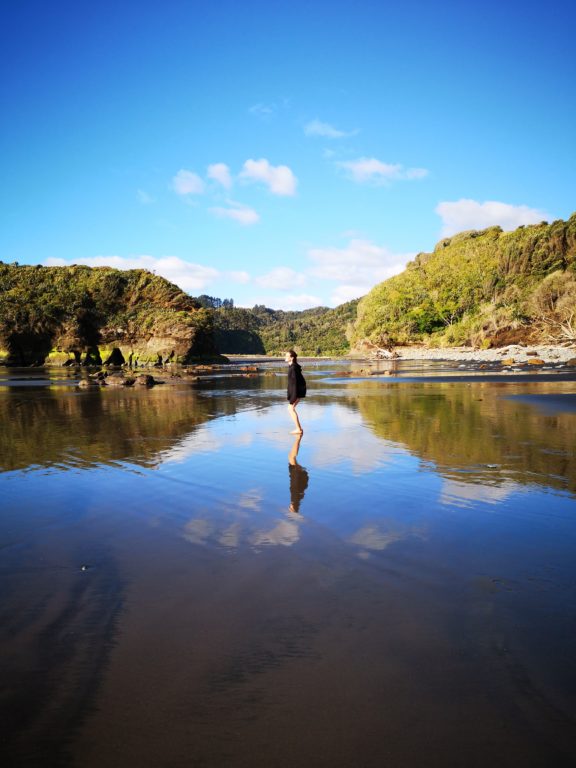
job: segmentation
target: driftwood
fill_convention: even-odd
[[[381,348],[379,347],[372,351],[371,358],[378,360],[385,359],[390,360],[399,358],[399,354],[392,349]]]

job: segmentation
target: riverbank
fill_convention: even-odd
[[[544,363],[563,364],[571,363],[576,366],[576,345],[565,346],[545,345],[515,345],[486,349],[475,349],[468,347],[433,348],[422,345],[413,345],[409,346],[397,346],[393,350],[399,360],[419,360],[490,363],[501,362],[528,363],[531,359],[534,363],[538,360]],[[279,356],[255,355],[240,355],[228,354],[227,358],[231,364],[265,363],[280,362],[284,358]],[[361,354],[350,354],[342,358],[330,357],[319,357],[300,355],[299,359],[303,362],[308,361],[336,359],[347,359],[361,361],[374,360],[375,356],[368,353]]]
[[[394,350],[401,360],[430,360],[464,362],[481,362],[488,363],[508,361],[514,361],[514,363],[527,363],[540,360],[546,363],[565,364],[573,361],[576,365],[576,345],[568,346],[538,345],[527,346],[521,345],[511,345],[504,347],[481,350],[468,347],[440,348],[432,348],[421,346],[396,347]]]

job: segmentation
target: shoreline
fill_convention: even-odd
[[[556,345],[507,345],[507,346],[482,350],[465,347],[443,348],[415,347],[395,347],[394,351],[400,356],[396,359],[405,360],[431,360],[461,362],[495,363],[513,360],[514,363],[528,363],[532,361],[534,365],[538,359],[546,363],[565,364],[573,360],[576,366],[576,346],[563,347]]]
[[[468,347],[437,348],[422,346],[396,346],[392,351],[399,355],[395,358],[378,358],[369,354],[357,354],[318,356],[299,354],[299,360],[305,361],[326,360],[346,360],[362,362],[385,362],[419,360],[458,362],[501,363],[512,360],[516,363],[527,363],[531,360],[540,360],[544,363],[565,364],[573,361],[576,366],[576,346],[537,345],[510,345],[482,350]],[[278,355],[253,355],[227,354],[226,356],[232,365],[240,363],[255,362],[270,363],[282,362],[284,358]]]

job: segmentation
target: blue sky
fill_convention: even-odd
[[[522,224],[569,217],[576,209],[576,58],[573,36],[576,8],[574,2],[460,2],[438,0],[301,2],[194,0],[87,2],[16,0],[3,2],[0,11],[0,212],[0,260],[25,264],[107,264],[122,268],[145,267],[172,280],[190,293],[234,298],[237,305],[297,309],[322,304],[332,306],[367,292],[372,286],[400,270],[416,252],[431,250],[440,237],[457,231],[499,224],[508,230]]]

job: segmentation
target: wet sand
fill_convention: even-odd
[[[7,765],[115,766],[423,766],[569,766],[576,756],[576,665],[573,648],[576,589],[576,462],[573,450],[575,382],[411,381],[361,380],[334,382],[331,367],[308,368],[309,396],[300,409],[305,432],[295,456],[308,481],[294,484],[289,457],[294,455],[281,375],[242,383],[202,384],[179,391],[87,393],[10,391],[4,414],[18,414],[3,450],[0,569],[2,689],[2,749]],[[47,423],[41,451],[27,437],[37,419]],[[289,511],[296,495],[300,514]]]

